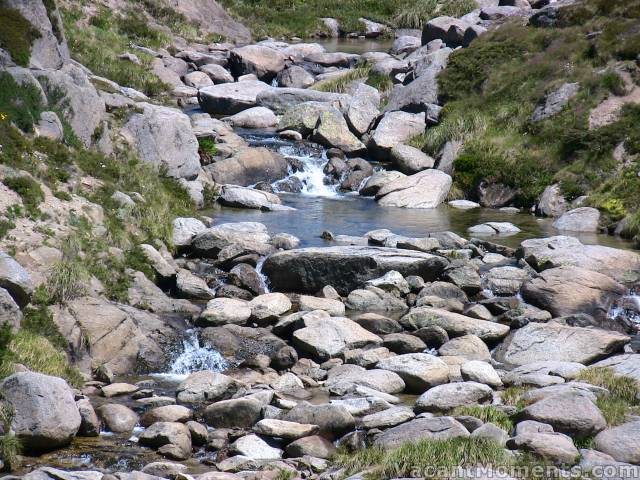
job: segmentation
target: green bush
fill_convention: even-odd
[[[41,93],[38,87],[28,83],[22,84],[18,84],[8,72],[0,72],[0,114],[4,114],[0,121],[0,126],[5,132],[0,131],[0,139],[3,140],[9,133],[4,125],[12,123],[24,132],[32,132],[34,123],[38,121],[41,112],[45,109],[45,105],[43,105]]]
[[[14,191],[20,196],[27,211],[30,215],[37,215],[39,212],[38,207],[44,200],[44,193],[37,181],[27,176],[17,176],[15,177],[7,177],[2,182],[9,188]]]
[[[19,10],[10,8],[0,7],[0,47],[7,51],[18,65],[27,66],[29,62],[33,42],[41,36],[39,31],[35,29],[31,23],[23,17]]]

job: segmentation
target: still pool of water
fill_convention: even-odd
[[[510,236],[492,236],[483,238],[508,246],[517,247],[524,239],[562,234],[576,236],[584,243],[605,245],[620,248],[631,248],[630,243],[608,235],[561,232],[552,227],[552,219],[541,219],[527,213],[513,214],[504,213],[497,210],[480,208],[464,211],[443,205],[435,209],[409,209],[379,206],[373,199],[350,195],[339,197],[324,197],[294,194],[279,194],[284,204],[296,208],[296,211],[269,212],[224,207],[207,213],[214,218],[214,224],[233,222],[255,221],[265,224],[271,233],[286,232],[301,238],[301,246],[306,247],[331,245],[319,237],[326,229],[334,234],[361,235],[371,230],[385,228],[397,234],[412,237],[421,237],[431,232],[452,231],[466,238],[472,236],[466,231],[470,226],[489,221],[511,222],[520,228],[523,232]]]

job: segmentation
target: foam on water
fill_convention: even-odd
[[[207,370],[219,372],[223,371],[229,367],[228,363],[218,351],[212,348],[201,346],[197,334],[196,330],[191,329],[186,331],[182,342],[183,346],[183,351],[177,356],[169,367],[169,371],[158,375],[166,378],[173,379],[178,381],[185,378],[190,374],[194,372]]]
[[[302,194],[314,196],[327,197],[339,197],[338,189],[338,185],[327,185],[324,181],[325,177],[324,168],[328,162],[325,151],[318,155],[310,149],[297,148],[292,145],[280,147],[279,151],[282,155],[299,161],[302,165],[302,170],[295,172],[291,172],[291,177],[297,177],[302,183]],[[274,185],[275,191],[278,191],[278,181]]]

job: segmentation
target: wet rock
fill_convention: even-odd
[[[279,252],[268,257],[263,266],[263,272],[267,275],[274,290],[293,291],[304,293],[315,293],[326,285],[331,285],[342,294],[346,294],[359,287],[366,281],[381,276],[390,270],[396,270],[404,276],[418,275],[426,279],[432,279],[439,274],[447,263],[444,258],[426,253],[387,248],[354,246],[346,247],[310,248]]]
[[[183,460],[191,456],[191,438],[189,428],[185,425],[181,423],[171,422],[157,422],[152,425],[143,432],[139,438],[139,444],[141,445],[159,449],[159,453],[164,453],[167,457],[178,460]]]
[[[559,230],[579,232],[597,232],[599,228],[600,213],[597,209],[590,207],[579,207],[562,214],[553,224],[554,227]]]
[[[515,365],[523,365],[534,362],[544,360],[575,362],[587,364],[621,350],[629,341],[629,337],[618,333],[592,328],[570,327],[561,325],[555,322],[550,322],[546,324],[531,323],[511,333],[497,349],[494,353],[494,357],[499,361]]]
[[[626,288],[612,279],[602,274],[581,268],[570,266],[563,266],[543,271],[540,276],[525,283],[522,288],[522,295],[526,302],[548,311],[555,316],[560,316],[581,313],[587,313],[599,319],[605,319],[610,308],[616,300],[626,293]]]
[[[200,371],[191,374],[179,384],[176,390],[177,398],[179,402],[188,403],[210,401],[215,401],[231,397],[237,391],[237,384],[235,380],[227,376],[220,373],[209,371]]]
[[[97,408],[96,411],[106,428],[110,431],[116,433],[127,433],[132,431],[138,422],[139,418],[137,414],[126,406],[118,404],[106,404]]]
[[[193,417],[193,412],[189,408],[179,405],[167,405],[169,406],[156,407],[146,412],[141,418],[140,422],[142,426],[147,427],[157,422],[176,422],[185,423]]]
[[[288,174],[288,163],[279,153],[272,152],[265,148],[241,148],[234,151],[232,156],[216,162],[206,167],[207,172],[211,174],[212,179],[219,184],[246,186],[252,185],[262,181],[271,182],[285,178]]]
[[[417,411],[430,412],[447,411],[462,406],[490,402],[492,398],[493,392],[489,386],[475,382],[461,382],[441,385],[433,387],[419,397],[415,407]]]
[[[422,439],[439,440],[447,440],[453,438],[464,437],[468,437],[469,433],[465,427],[457,421],[451,417],[442,416],[444,417],[422,418],[418,418],[387,430],[375,438],[374,445],[385,449],[399,448],[402,444],[409,442],[415,442]]]
[[[223,120],[237,128],[264,129],[275,127],[278,125],[278,119],[272,111],[264,107],[253,107],[226,118]]]
[[[314,435],[316,436],[308,436],[295,441],[288,445],[286,449],[287,456],[296,458],[303,457],[306,455],[317,458],[328,459],[334,455],[336,451],[336,447],[331,442],[320,436]]]
[[[248,303],[243,300],[228,298],[217,298],[207,302],[207,307],[200,316],[197,322],[199,326],[220,326],[231,323],[233,324],[244,325],[251,316],[251,309]]]
[[[449,368],[443,361],[431,355],[423,353],[412,353],[384,359],[378,363],[377,368],[393,372],[399,375],[405,383],[408,390],[418,393],[424,392],[427,389],[439,384],[446,383],[449,379]]]
[[[75,402],[81,417],[81,424],[78,433],[79,436],[94,437],[99,435],[101,427],[101,423],[90,401],[86,398],[83,398]]]
[[[271,90],[273,88],[266,83],[259,81],[246,81],[234,83],[226,83],[203,88],[198,91],[198,100],[203,111],[207,113],[221,115],[232,115],[247,109],[258,106],[256,98],[263,91]]]
[[[480,235],[508,235],[518,233],[521,231],[519,228],[512,224],[507,222],[487,222],[482,224],[473,226],[468,228],[468,232]]]
[[[248,428],[252,426],[261,419],[263,404],[257,400],[249,398],[237,398],[239,399],[224,400],[208,405],[205,410],[204,414],[207,425],[217,428]]]
[[[445,199],[451,186],[452,181],[450,176],[438,170],[428,169],[410,176],[398,179],[383,186],[376,194],[376,198],[381,206],[389,206],[409,208],[434,208],[441,204]]]
[[[346,121],[339,110],[333,109],[320,113],[317,126],[313,134],[313,139],[317,142],[327,147],[333,147],[338,148],[347,154],[353,156],[364,152],[366,148],[364,144],[354,135],[350,131]]]

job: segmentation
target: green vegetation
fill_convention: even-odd
[[[0,116],[0,126],[12,123],[24,132],[32,132],[34,124],[37,122],[41,113],[45,108],[40,89],[35,85],[27,83],[19,85],[8,72],[0,72]]]
[[[596,403],[602,412],[609,425],[614,426],[624,423],[625,419],[632,409],[640,404],[640,402],[637,397],[640,392],[640,389],[636,380],[630,377],[618,375],[612,370],[608,368],[598,367],[590,367],[580,372],[577,379],[595,385],[608,389],[610,394],[597,399]]]
[[[38,216],[39,214],[38,206],[44,201],[44,193],[37,181],[30,177],[26,176],[17,176],[13,177],[5,177],[2,181],[7,187],[14,191],[20,196],[27,211],[31,216]]]
[[[14,471],[19,466],[20,462],[18,457],[22,451],[22,445],[19,439],[13,435],[8,433],[0,437],[0,456],[3,460],[4,464],[4,469],[7,471]]]
[[[571,199],[588,192],[591,204],[603,211],[611,223],[632,215],[640,208],[640,184],[636,181],[640,163],[636,160],[622,166],[612,156],[613,149],[622,142],[630,155],[640,152],[640,133],[636,127],[640,118],[640,106],[626,106],[616,121],[600,128],[589,129],[589,113],[608,96],[624,94],[625,86],[619,71],[625,69],[624,61],[634,59],[640,51],[637,14],[640,9],[640,1],[605,0],[586,0],[564,11],[561,28],[533,28],[514,20],[474,41],[469,48],[458,50],[451,55],[447,69],[440,76],[440,93],[445,103],[440,124],[412,142],[434,156],[448,140],[464,140],[464,149],[455,164],[454,184],[469,198],[475,198],[480,181],[505,184],[517,190],[516,205],[530,207],[548,184],[557,182]],[[548,94],[567,82],[579,82],[579,92],[558,115],[538,122],[531,121],[532,113]],[[637,233],[639,221],[633,216],[632,231]],[[601,35],[586,35],[601,30]]]
[[[259,2],[255,0],[221,0],[221,4],[250,28],[256,37],[309,37],[326,29],[320,20],[324,17],[337,17],[343,32],[363,32],[363,24],[357,20],[362,17],[398,28],[419,28],[422,23],[440,15],[462,15],[478,7],[473,0],[400,0],[393,2],[382,0],[275,0],[268,2]]]
[[[339,453],[334,458],[334,463],[346,469],[348,475],[367,470],[368,478],[377,479],[402,478],[416,476],[415,472],[425,472],[416,475],[421,477],[428,472],[440,469],[447,469],[453,473],[457,467],[494,466],[507,466],[516,464],[514,458],[502,447],[494,442],[485,439],[473,438],[455,438],[443,441],[424,439],[405,444],[398,448],[393,450],[374,447],[359,451],[355,453]]]
[[[91,20],[89,25],[81,25],[82,14],[80,10],[63,10],[63,20],[70,50],[73,58],[84,65],[97,75],[110,79],[123,86],[134,88],[150,96],[156,96],[170,88],[160,81],[158,77],[151,72],[152,56],[141,51],[134,51],[141,61],[141,65],[119,59],[119,55],[130,50],[130,44],[140,44],[153,48],[163,46],[168,40],[164,33],[148,25],[144,18],[133,11],[121,16],[113,13],[109,10],[102,8]]]
[[[351,84],[355,81],[368,79],[371,69],[371,65],[365,65],[350,70],[345,74],[343,74],[335,78],[324,80],[315,84],[311,88],[319,91],[337,93],[346,93]]]
[[[199,137],[198,140],[199,147],[198,151],[202,165],[206,165],[213,162],[213,158],[217,153],[217,148],[214,139],[209,137]]]
[[[508,432],[512,431],[513,423],[510,417],[503,411],[491,406],[472,405],[474,406],[465,406],[456,408],[453,413],[454,416],[473,416],[483,421],[483,423],[491,422],[497,426],[502,428]]]
[[[0,2],[0,47],[6,50],[17,64],[23,66],[27,66],[29,62],[32,45],[34,41],[40,37],[40,32],[34,28],[32,24],[24,18],[18,9],[4,8]]]
[[[517,387],[513,386],[507,388],[501,392],[501,396],[502,400],[505,405],[513,406],[521,409],[527,406],[525,401],[521,398],[525,393],[531,389],[528,387]]]

